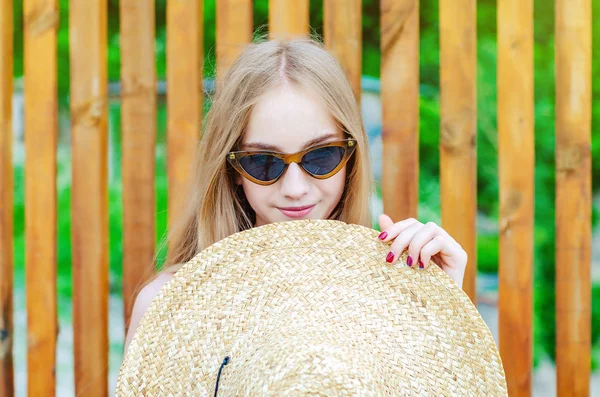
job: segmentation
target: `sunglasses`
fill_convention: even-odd
[[[228,153],[227,160],[242,176],[253,182],[264,186],[273,184],[284,174],[289,164],[293,162],[298,164],[303,170],[313,177],[319,179],[327,179],[336,174],[348,161],[356,148],[357,141],[353,139],[345,139],[311,147],[297,153],[289,154],[267,151],[235,151]]]

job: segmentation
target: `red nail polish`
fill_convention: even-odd
[[[386,262],[391,263],[393,261],[394,257],[394,256],[393,252],[389,252],[386,258]]]
[[[378,237],[380,240],[384,240],[388,235],[387,231],[382,231],[384,232],[380,233]]]
[[[412,266],[413,262],[413,260],[411,256],[409,255],[407,258],[407,264],[409,267]]]
[[[424,268],[424,265],[422,261],[420,259],[419,262],[419,268],[422,269]]]

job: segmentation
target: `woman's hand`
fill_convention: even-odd
[[[382,233],[378,236],[383,242],[392,241],[391,250],[386,259],[388,263],[394,262],[404,250],[408,249],[407,265],[412,266],[418,266],[420,270],[428,267],[430,259],[449,275],[461,289],[468,258],[467,254],[457,242],[443,229],[432,221],[424,224],[413,218],[394,223],[389,216],[382,214],[379,218],[379,223]]]

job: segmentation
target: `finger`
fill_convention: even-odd
[[[441,235],[437,235],[423,246],[420,252],[419,265],[419,269],[425,269],[429,267],[431,258],[435,255],[443,251],[443,254],[451,255],[453,249],[455,249],[453,244],[449,244],[445,237]]]
[[[411,240],[408,248],[409,258],[407,258],[407,261],[416,263],[419,260],[421,252],[424,246],[438,236],[443,234],[439,232],[442,230],[439,226],[432,222],[428,222],[427,224],[423,225]],[[422,262],[427,266],[429,262],[424,260]]]
[[[423,225],[419,221],[415,222],[396,237],[392,244],[390,248],[390,253],[393,254],[393,258],[390,258],[389,253],[386,259],[389,263],[391,263],[397,260],[400,255],[409,245],[411,241]],[[413,263],[412,259],[407,261],[407,265],[412,266]]]
[[[421,224],[419,221],[413,218],[408,218],[408,219],[395,223],[384,229],[382,229],[382,233],[378,237],[383,241],[389,241],[393,240],[400,234],[405,230],[417,223]]]
[[[433,224],[439,227],[439,230],[441,233],[443,235],[449,240],[457,244],[459,243],[444,229],[439,225],[433,222],[427,222]]]
[[[384,213],[382,213],[379,217],[379,223],[380,229],[382,232],[394,224],[393,220],[387,215]]]
[[[459,257],[464,256],[464,250],[455,244],[448,244],[448,240],[443,236],[439,235],[423,247],[422,253],[423,257],[423,261],[425,264],[424,269],[430,266],[430,262],[429,258],[434,255],[439,253],[444,256]],[[450,266],[446,266],[441,269],[462,289],[464,273],[464,269],[456,268]]]

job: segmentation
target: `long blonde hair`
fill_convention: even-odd
[[[358,141],[357,149],[348,165],[344,192],[338,205],[331,214],[330,219],[372,227],[369,201],[374,188],[366,134],[363,126],[359,108],[345,74],[336,59],[318,42],[312,39],[300,39],[287,41],[265,41],[249,44],[218,84],[205,122],[203,135],[196,153],[188,197],[180,219],[173,227],[168,237],[172,241],[163,270],[173,272],[203,249],[232,234],[253,227],[255,214],[245,199],[242,188],[234,183],[234,172],[226,161],[226,154],[240,142],[251,113],[263,94],[276,85],[286,82],[298,85],[324,100],[331,114],[341,128]]]

